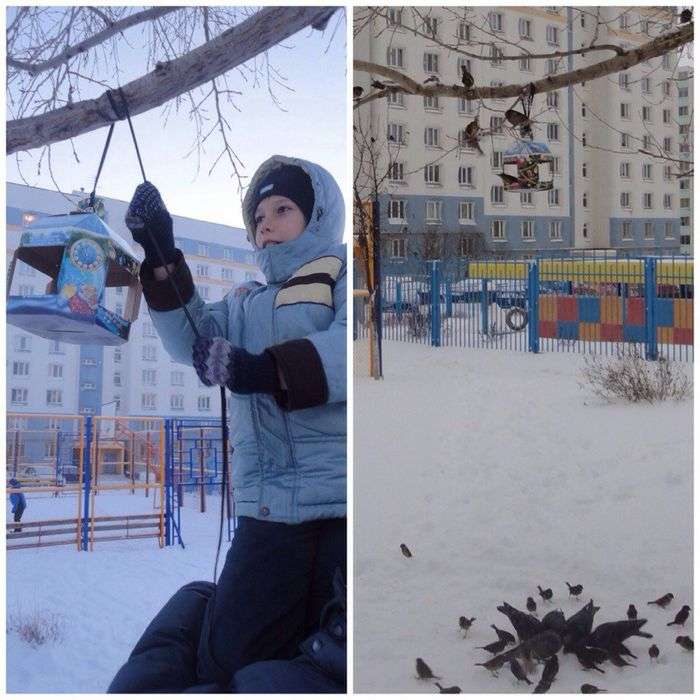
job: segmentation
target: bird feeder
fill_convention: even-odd
[[[6,314],[8,323],[44,338],[74,344],[118,345],[127,342],[131,325],[137,316],[141,297],[141,286],[138,278],[139,264],[129,244],[114,232],[93,212],[79,212],[63,215],[42,217],[33,222],[23,230],[8,273]],[[44,293],[37,295],[9,295],[17,259],[51,278]],[[105,308],[103,304],[106,287],[127,287],[128,291],[123,316]]]
[[[514,145],[503,152],[504,189],[508,191],[540,191],[549,190],[553,188],[552,167],[554,158],[546,145],[540,142],[522,139],[518,139]],[[505,166],[515,166],[515,175],[508,172]],[[543,176],[542,164],[547,164],[547,173]]]

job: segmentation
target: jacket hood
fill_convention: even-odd
[[[324,254],[341,242],[344,229],[344,203],[341,191],[331,174],[319,165],[301,159],[277,155],[271,157],[260,166],[253,177],[243,201],[243,217],[249,240],[254,247],[256,262],[265,276],[268,283],[277,283],[285,281],[302,265]],[[255,244],[254,201],[254,193],[259,182],[275,169],[284,165],[294,165],[300,167],[309,175],[314,191],[315,202],[310,218],[304,231],[296,239],[262,249],[258,249]]]

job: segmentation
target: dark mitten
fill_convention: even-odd
[[[235,347],[228,341],[221,337],[197,339],[193,345],[193,365],[200,379],[205,386],[226,385],[232,392],[241,394],[262,393],[274,394],[280,389],[276,366],[273,357],[267,352],[257,355],[249,353],[243,349]]]
[[[175,250],[172,219],[165,206],[158,189],[147,180],[136,188],[125,217],[125,222],[135,240],[144,248],[146,261],[153,266],[159,266],[163,264],[159,251],[166,263],[172,262]]]

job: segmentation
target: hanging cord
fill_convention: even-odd
[[[216,556],[214,567],[213,583],[216,585],[218,565],[223,534],[224,501],[226,503],[228,516],[230,517],[230,512],[228,496],[228,475],[229,471],[228,454],[228,431],[225,386],[220,386],[221,410],[222,446],[222,484],[219,531]],[[192,317],[189,312],[179,290],[167,268],[168,264],[155,238],[150,230],[146,229],[156,253],[180,305],[196,338],[199,339],[201,336]],[[135,148],[143,180],[147,180],[126,99],[121,86],[118,91],[122,104],[122,110],[116,103],[110,90],[106,93],[111,106],[117,116],[121,120],[126,119],[128,123]],[[114,124],[112,122],[98,172],[98,179],[110,141]],[[96,178],[95,189],[97,184]]]

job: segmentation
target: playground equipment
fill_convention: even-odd
[[[103,345],[118,345],[127,341],[131,324],[138,315],[141,289],[138,279],[139,264],[129,244],[110,229],[94,212],[81,212],[65,215],[43,217],[31,223],[22,233],[19,247],[14,253],[8,274],[7,289],[7,322],[44,338],[75,344],[87,343]],[[17,259],[50,277],[44,294],[9,295]],[[105,287],[128,286],[128,293],[123,316],[103,306]]]
[[[28,500],[27,516],[32,517],[32,512],[49,513],[60,517],[7,523],[7,549],[73,544],[80,550],[92,550],[95,542],[119,539],[155,538],[161,548],[165,543],[165,431],[163,419],[148,417],[91,417],[9,413],[8,418],[8,477],[18,478],[20,487],[7,487],[7,494],[23,492]],[[45,446],[58,445],[49,465],[40,463],[41,440]],[[147,500],[124,499],[118,496],[126,491],[135,496],[142,492]],[[70,453],[74,464],[64,465],[61,456]],[[44,496],[50,494],[55,498],[47,502]]]

